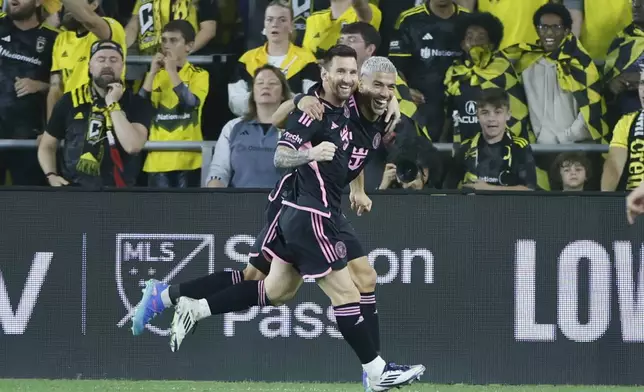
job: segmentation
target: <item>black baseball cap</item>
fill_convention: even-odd
[[[124,55],[122,47],[114,41],[110,40],[98,40],[92,44],[90,51],[90,59],[99,51],[105,49],[109,49],[117,51],[124,60]]]

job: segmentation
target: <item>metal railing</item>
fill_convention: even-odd
[[[168,141],[164,142],[154,141],[147,141],[143,149],[149,151],[190,151],[202,153],[202,186],[206,185],[208,174],[214,153],[214,149],[216,145],[216,141],[203,141],[199,142],[181,141]],[[532,149],[535,154],[541,154],[571,152],[604,153],[608,152],[608,146],[599,144],[559,144],[553,145],[537,144],[533,144]],[[24,140],[0,139],[0,150],[21,149],[33,149],[37,148],[37,142],[34,140]],[[452,143],[437,143],[435,145],[440,152],[451,152],[453,147]]]

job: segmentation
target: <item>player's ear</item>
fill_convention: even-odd
[[[187,52],[189,55],[192,51],[194,47],[195,42],[193,42],[195,41],[191,42],[186,45]]]
[[[324,81],[326,80],[328,75],[328,71],[326,69],[322,64],[320,67],[321,77],[322,81]]]
[[[510,108],[508,107],[507,109],[505,118],[506,122],[510,120],[512,116],[512,113]]]

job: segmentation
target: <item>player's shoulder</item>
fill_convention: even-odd
[[[318,127],[322,123],[304,112],[296,108],[295,110],[291,112],[288,116],[287,125],[287,129],[297,128],[299,129],[314,128]]]

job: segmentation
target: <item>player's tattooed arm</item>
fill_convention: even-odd
[[[275,153],[274,159],[274,163],[275,167],[283,169],[288,168],[294,168],[308,163],[313,160],[310,156],[310,150],[303,150],[299,151],[285,146],[278,146]]]

